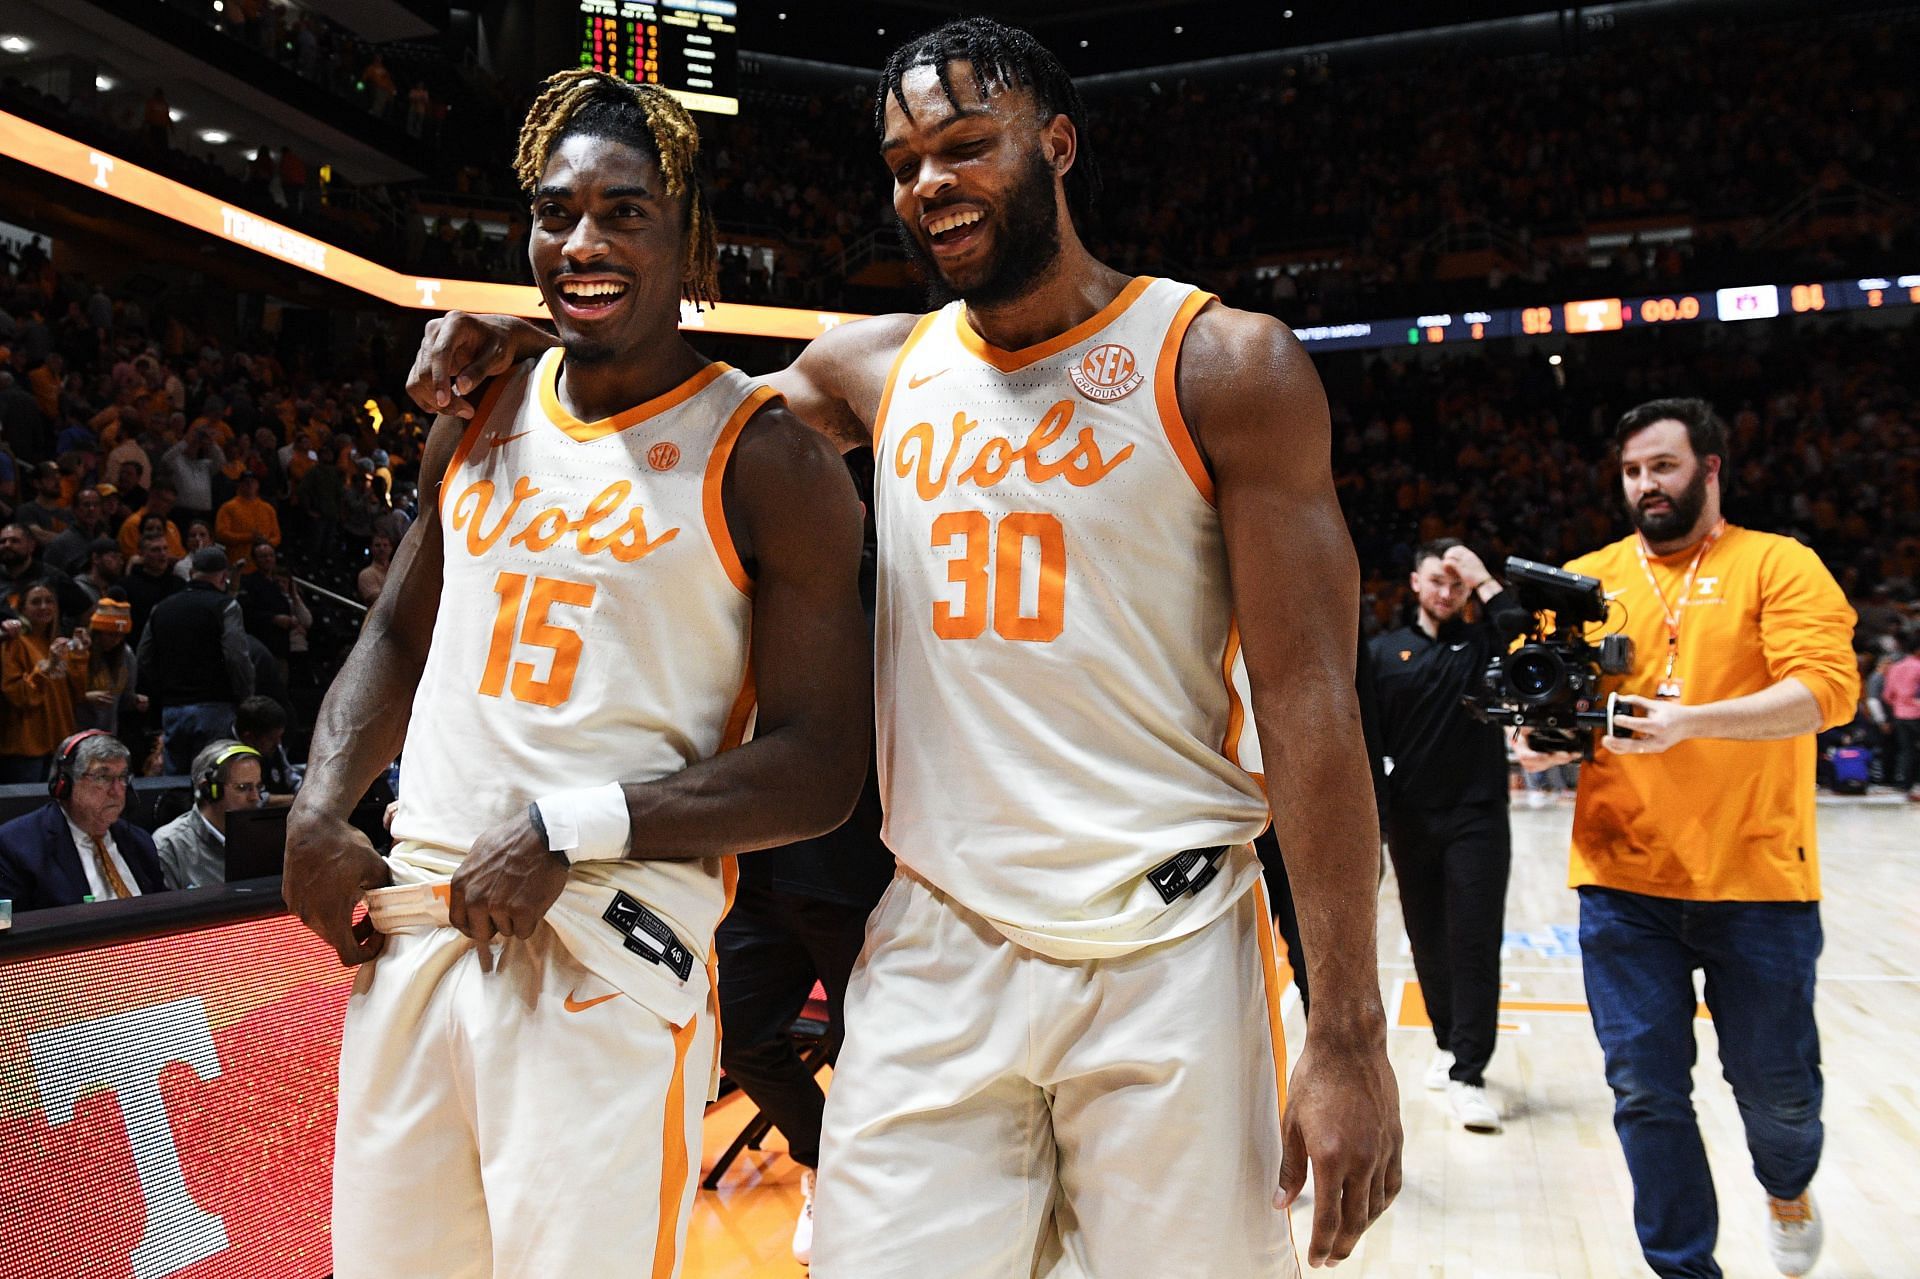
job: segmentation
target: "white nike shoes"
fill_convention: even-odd
[[[1823,1243],[1823,1222],[1810,1191],[1805,1191],[1795,1199],[1780,1199],[1769,1196],[1768,1244],[1772,1261],[1782,1275],[1797,1279],[1810,1271],[1818,1259]]]
[[[1502,1125],[1501,1114],[1484,1084],[1473,1084],[1457,1080],[1449,1080],[1446,1086],[1448,1104],[1453,1118],[1470,1132],[1492,1134],[1500,1132]]]
[[[1432,1091],[1443,1091],[1448,1087],[1449,1073],[1455,1061],[1454,1053],[1446,1050],[1436,1050],[1427,1067],[1423,1081],[1426,1089]]]
[[[792,1251],[796,1260],[803,1265],[810,1265],[813,1239],[813,1209],[816,1174],[814,1170],[803,1168],[801,1182],[802,1202],[792,1240]]]

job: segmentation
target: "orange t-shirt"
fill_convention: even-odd
[[[1820,898],[1815,821],[1815,739],[1812,733],[1773,741],[1687,740],[1658,755],[1619,755],[1600,747],[1581,773],[1572,839],[1571,883],[1695,901],[1811,901]],[[1860,685],[1850,642],[1856,615],[1819,556],[1796,540],[1730,525],[1702,559],[1687,600],[1678,600],[1697,547],[1647,561],[1663,595],[1681,617],[1676,673],[1683,705],[1716,702],[1759,692],[1791,676],[1814,694],[1824,726],[1847,722],[1855,713]],[[1637,656],[1632,674],[1605,682],[1602,689],[1652,698],[1664,675],[1668,640],[1665,610],[1640,567],[1634,536],[1567,563],[1567,570],[1599,578],[1615,605],[1608,626],[1632,636]]]

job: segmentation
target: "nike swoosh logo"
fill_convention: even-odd
[[[570,990],[563,1002],[563,1007],[567,1013],[578,1013],[618,997],[619,991],[584,1001],[577,1001]]]
[[[1458,652],[1463,650],[1468,646],[1465,642],[1450,645],[1450,651]]]
[[[489,438],[486,442],[490,448],[497,449],[519,438],[532,433],[532,431],[528,430],[509,435],[495,435]]]
[[[923,376],[911,376],[909,380],[909,389],[915,389],[951,370],[944,367],[942,370]]]

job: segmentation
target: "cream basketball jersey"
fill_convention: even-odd
[[[660,778],[740,743],[753,710],[748,653],[750,586],[728,535],[720,494],[727,459],[743,425],[774,393],[718,362],[669,393],[606,420],[582,423],[564,410],[556,392],[562,354],[556,349],[500,378],[464,436],[443,483],[440,506],[445,566],[440,605],[403,752],[395,858],[429,874],[448,874],[481,834],[549,791]],[[581,963],[680,1026],[705,1008],[712,934],[730,898],[735,868],[729,858],[674,861],[599,861],[576,864],[547,921]]]
[[[1219,916],[1259,875],[1249,842],[1269,820],[1212,485],[1179,412],[1173,380],[1183,334],[1211,296],[1172,281],[1136,278],[1108,307],[1071,331],[1019,352],[996,350],[972,331],[960,302],[923,318],[895,361],[876,422],[876,513],[880,538],[877,665],[878,746],[888,845],[905,865],[1022,944],[1064,959],[1116,954],[1193,931]],[[1227,845],[1217,858],[1193,852]]]

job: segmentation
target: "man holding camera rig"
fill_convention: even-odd
[[[1814,807],[1815,733],[1852,717],[1859,689],[1850,643],[1855,614],[1816,553],[1792,539],[1729,525],[1721,516],[1721,484],[1728,462],[1727,428],[1703,399],[1661,399],[1630,409],[1615,428],[1623,493],[1635,534],[1570,563],[1567,570],[1598,578],[1614,608],[1607,627],[1633,637],[1636,655],[1631,672],[1614,682],[1622,711],[1581,774],[1572,836],[1571,883],[1580,892],[1580,935],[1587,997],[1616,1102],[1615,1123],[1634,1183],[1636,1228],[1647,1262],[1661,1276],[1716,1279],[1717,1211],[1712,1180],[1691,1102],[1695,968],[1705,970],[1705,994],[1758,1179],[1768,1195],[1770,1251],[1783,1275],[1804,1275],[1819,1255],[1823,1224],[1808,1189],[1820,1156],[1822,1083],[1813,1006],[1816,962],[1822,946]],[[1521,734],[1521,761],[1531,770],[1571,761],[1576,754],[1534,752]]]
[[[1498,1133],[1502,1119],[1485,1086],[1484,1073],[1496,1043],[1500,955],[1511,854],[1506,745],[1500,727],[1468,712],[1461,698],[1479,685],[1491,659],[1518,631],[1503,618],[1502,590],[1473,551],[1451,538],[1425,543],[1415,552],[1411,585],[1418,606],[1416,624],[1376,637],[1369,647],[1385,766],[1383,824],[1397,879],[1403,917],[1437,1046],[1424,1081],[1429,1090],[1445,1090],[1452,1116],[1471,1132]],[[1464,613],[1470,595],[1482,601],[1479,619],[1469,623]]]

